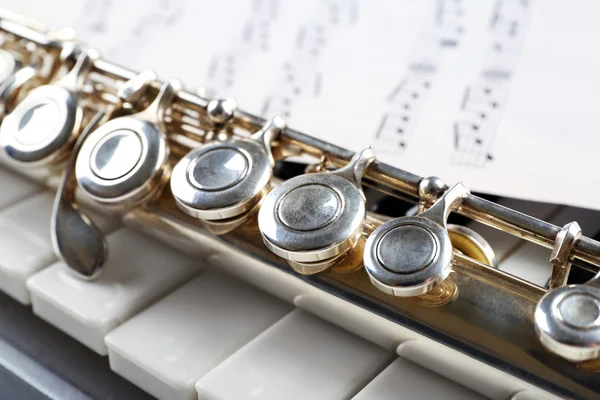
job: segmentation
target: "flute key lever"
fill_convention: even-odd
[[[343,168],[328,173],[313,173],[295,177],[278,186],[266,198],[259,212],[258,218],[259,228],[266,246],[274,253],[287,260],[291,267],[299,273],[308,275],[317,273],[326,269],[355,246],[361,235],[366,216],[365,199],[361,186],[361,179],[367,168],[375,158],[372,149],[368,148],[359,153]]]
[[[549,291],[539,302],[536,308],[534,316],[536,331],[541,342],[549,351],[572,362],[581,362],[600,358],[600,287],[596,277],[596,281],[584,284],[563,286]]]
[[[41,86],[31,91],[23,101],[8,115],[4,119],[0,128],[0,145],[11,161],[23,165],[32,166],[55,163],[65,159],[68,155],[71,147],[83,126],[82,93],[84,83],[89,73],[93,67],[93,63],[99,56],[95,50],[90,49],[85,51],[79,56],[75,65],[71,71],[55,83]]]
[[[565,286],[571,265],[572,251],[575,243],[582,235],[580,226],[575,222],[570,222],[556,235],[555,244],[550,259],[553,268],[550,283],[550,289],[537,303],[534,315],[535,327],[539,340],[551,352],[573,362],[582,362],[600,358],[600,273],[584,284],[569,285]]]
[[[447,230],[447,217],[452,210],[457,208],[468,191],[460,182],[447,191],[426,211],[414,217],[402,217],[385,222],[370,235],[364,250],[364,265],[371,281],[376,287],[386,293],[402,297],[418,296],[431,291],[433,287],[442,283],[450,273],[453,255],[452,243]],[[428,182],[432,182],[434,178],[427,178],[420,187],[429,187]],[[422,193],[423,197],[433,193]]]
[[[170,183],[172,193],[180,209],[187,214],[214,225],[233,218],[240,219],[259,204],[271,187],[270,183],[273,173],[274,161],[271,148],[272,143],[286,126],[282,118],[276,116],[260,130],[247,139],[219,141],[208,143],[184,156],[174,167]],[[237,224],[228,224],[231,228]],[[218,233],[223,233],[226,229]]]
[[[63,172],[54,202],[51,223],[51,237],[53,246],[57,255],[64,260],[70,272],[83,279],[93,279],[100,273],[108,255],[108,249],[104,235],[88,216],[84,214],[75,201],[75,190],[77,186],[75,178],[76,163],[81,147],[89,135],[104,122],[115,114],[122,111],[123,106],[135,104],[151,82],[156,78],[152,71],[145,71],[122,85],[119,91],[120,103],[106,110],[100,111],[94,116],[83,130],[72,150],[71,154]]]
[[[100,203],[126,208],[138,204],[159,190],[169,172],[168,158],[169,154],[165,130],[164,115],[180,87],[179,81],[173,80],[164,84],[154,101],[143,111],[129,116],[124,116],[110,120],[91,133],[83,145],[76,161],[76,177],[80,188],[86,195]]]
[[[93,279],[99,274],[108,256],[108,248],[103,234],[90,218],[81,211],[75,201],[75,194],[76,184],[74,176],[75,161],[79,150],[84,140],[101,122],[107,114],[100,110],[84,129],[73,148],[73,151],[63,173],[54,202],[51,223],[51,236],[53,247],[56,253],[69,267],[68,271],[83,279]]]

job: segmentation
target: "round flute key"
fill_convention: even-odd
[[[247,139],[209,143],[189,153],[179,161],[173,170],[171,178],[171,191],[178,205],[185,213],[207,221],[219,221],[236,217],[250,210],[259,203],[270,188],[270,183],[274,163],[271,152],[271,143],[285,126],[284,120],[276,116],[260,130]]]
[[[272,176],[272,168],[267,154],[259,143],[252,140],[221,142],[208,144],[188,154],[175,166],[171,178],[171,190],[180,208],[188,214],[206,220],[220,220],[235,217],[247,211],[257,204],[266,189]]]
[[[298,176],[285,182],[273,190],[266,198],[259,212],[258,220],[261,233],[268,248],[276,254],[289,260],[301,262],[313,262],[326,260],[343,253],[353,247],[360,233],[366,213],[364,196],[360,188],[347,179],[331,173],[311,174]]]
[[[46,85],[35,89],[9,114],[5,117],[0,128],[0,144],[7,155],[14,161],[26,163],[35,163],[50,162],[56,159],[63,158],[65,149],[74,141],[73,132],[77,130],[81,124],[82,114],[77,96],[68,90],[58,86]]]
[[[90,162],[93,173],[102,179],[108,180],[112,180],[120,178],[130,172],[139,162],[143,150],[141,138],[133,131],[129,130],[116,130],[102,138],[93,149]],[[115,160],[119,160],[118,164]]]
[[[200,190],[211,191],[220,191],[231,187],[239,183],[247,174],[249,167],[249,162],[247,156],[239,149],[225,147],[213,149],[196,157],[190,164],[188,168],[188,181]]]
[[[152,123],[132,117],[121,117],[108,122],[91,133],[83,144],[76,161],[75,172],[77,181],[81,189],[89,196],[100,202],[111,203],[135,202],[150,193],[155,187],[155,181],[160,180],[168,155],[168,147],[164,135]]]
[[[414,296],[426,293],[432,289],[434,285],[441,283],[449,275],[452,259],[452,245],[447,231],[437,223],[423,217],[404,217],[388,221],[380,226],[368,238],[364,252],[364,264],[367,272],[373,284],[381,290],[387,293],[404,297]]]
[[[571,285],[557,288],[550,291],[539,301],[534,316],[536,330],[541,343],[552,352],[571,361],[578,362],[600,358],[600,288],[596,286],[585,285]]]
[[[5,117],[0,128],[0,145],[11,161],[30,165],[49,164],[63,160],[68,156],[69,151],[81,129],[83,112],[80,103],[79,96],[86,77],[93,66],[93,62],[98,56],[96,51],[89,49],[79,56],[75,65],[71,71],[54,84],[46,85],[36,88]],[[22,69],[17,75],[26,69]]]
[[[342,208],[342,200],[336,191],[326,186],[319,184],[309,184],[290,190],[281,200],[278,209],[278,217],[288,228],[299,231],[313,231],[321,229],[325,227],[335,220]]]
[[[169,149],[165,133],[164,114],[182,85],[176,79],[164,83],[155,99],[147,108],[133,115],[112,119],[88,135],[80,150],[75,165],[75,176],[82,191],[98,202],[112,204],[117,203],[121,206],[133,205],[143,201],[161,187],[169,168],[168,161]],[[141,84],[135,83],[134,87],[143,88],[144,82],[152,79],[154,74],[141,78]]]

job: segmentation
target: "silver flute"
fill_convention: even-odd
[[[280,116],[266,120],[240,110],[232,99],[211,99],[201,93],[185,91],[177,79],[160,83],[152,71],[137,73],[103,60],[96,51],[79,43],[70,29],[52,30],[36,22],[3,10],[0,14],[0,132],[1,162],[57,190],[52,223],[53,246],[73,274],[83,279],[93,279],[101,272],[108,253],[107,241],[78,204],[121,213],[124,223],[192,255],[206,259],[295,304],[331,318],[339,324],[387,348],[418,335],[536,386],[562,396],[600,399],[600,243],[582,235],[576,221],[561,228],[473,195],[462,183],[449,187],[437,177],[422,177],[378,161],[371,148],[355,153],[289,128]],[[464,216],[552,250],[550,260],[552,271],[548,287],[538,286],[496,269],[493,250],[480,235],[465,227],[447,223],[451,212]],[[368,211],[366,192],[395,197],[418,205],[416,215],[393,218]],[[301,174],[284,179],[273,170],[292,157],[306,162]],[[571,268],[585,269],[593,278],[584,283],[567,284]]]

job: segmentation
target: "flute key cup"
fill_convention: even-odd
[[[208,143],[184,156],[174,167],[170,183],[173,196],[180,209],[187,214],[203,221],[217,233],[223,234],[235,227],[245,220],[245,216],[259,204],[271,187],[270,183],[273,173],[274,160],[271,150],[271,144],[285,127],[285,123],[281,117],[275,117],[260,130],[247,139],[219,141]]]
[[[422,295],[431,291],[436,285],[440,285],[450,273],[453,256],[453,249],[446,222],[450,212],[460,205],[463,197],[468,191],[461,182],[447,191],[426,211],[414,217],[401,217],[386,222],[377,228],[368,238],[364,252],[364,264],[372,284],[383,292],[400,297],[409,297]],[[432,179],[427,179],[421,186],[425,188]]]
[[[266,246],[275,254],[285,259],[296,272],[307,275],[314,274],[326,269],[355,246],[362,233],[366,215],[365,199],[360,182],[366,169],[374,159],[374,152],[369,148],[357,154],[345,167],[331,172],[306,174],[287,180],[269,193],[260,209],[258,217],[259,228]]]
[[[5,117],[0,128],[0,145],[10,161],[21,165],[34,166],[52,164],[63,160],[68,157],[69,151],[83,127],[82,91],[84,83],[88,74],[92,69],[94,60],[100,57],[96,51],[90,49],[82,53],[71,71],[55,83],[44,85],[32,90],[15,108],[12,112]]]
[[[148,107],[139,113],[110,120],[91,133],[82,146],[76,161],[75,173],[78,184],[83,193],[100,203],[125,207],[133,206],[140,203],[157,191],[168,174],[168,164],[169,150],[164,123],[164,115],[181,86],[178,80],[171,80],[163,85],[158,95]]]
[[[600,358],[600,287],[593,284],[589,284],[563,286],[549,291],[539,302],[536,308],[534,316],[536,331],[541,342],[546,348],[555,354],[573,362],[581,362]]]

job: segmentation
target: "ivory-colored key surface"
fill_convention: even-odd
[[[196,385],[200,399],[220,400],[225,399],[253,399],[266,400],[285,399],[289,400],[302,399],[338,399],[350,397],[361,389],[391,361],[390,353],[364,340],[300,310],[295,310],[270,328],[199,380]]]
[[[464,387],[459,384],[441,376],[410,361],[399,357],[355,396],[353,400],[395,400],[399,399],[422,400],[440,399],[451,400],[483,400],[485,397]]]
[[[517,393],[509,399],[512,400],[543,400],[550,399],[550,398],[531,391],[524,391]]]
[[[496,256],[496,260],[501,263],[510,253],[513,250],[523,242],[519,237],[511,235],[499,230],[472,220],[467,226],[479,233],[490,245],[493,249]],[[539,219],[546,220],[560,207],[554,204],[534,202],[515,199],[506,198],[498,201],[499,204]]]
[[[505,261],[500,263],[500,269],[527,280],[541,286],[545,286],[550,276],[552,269],[550,261],[551,250],[531,243],[525,243],[508,257]],[[577,221],[581,227],[584,235],[588,236],[592,236],[599,230],[600,224],[600,213],[592,210],[572,207],[565,207],[550,220],[551,223],[561,227],[570,222]]]
[[[52,208],[54,199],[54,194],[46,190],[1,211],[0,212],[0,289],[22,303],[30,304],[30,296],[26,286],[26,280],[35,273],[55,262],[57,258],[53,250],[50,234]],[[95,213],[90,213],[90,216],[104,232],[111,232],[118,224],[118,219],[114,217],[100,216]]]
[[[143,311],[107,335],[105,341],[108,347],[110,364],[112,369],[138,386],[160,399],[196,399],[195,382],[229,356],[292,310],[291,306],[234,278],[222,275],[211,270],[204,270],[199,276]]]
[[[0,188],[3,188],[0,192],[0,210],[29,197],[43,189],[34,183],[7,170],[0,167]]]
[[[513,394],[524,391],[536,395],[541,400],[559,400],[559,398],[528,383],[514,376],[494,368],[480,361],[432,340],[424,338],[405,342],[398,346],[397,352],[400,357],[409,360],[462,386],[480,394],[486,398],[494,400],[504,400],[510,398]]]
[[[27,286],[30,291],[34,313],[46,320],[100,354],[108,354],[103,338],[107,333],[162,296],[194,275],[198,269],[194,261],[167,247],[149,238],[128,229],[121,229],[107,236],[110,251],[105,271],[100,277],[92,281],[85,281],[73,276],[62,262],[58,262],[31,277],[27,282]]]

